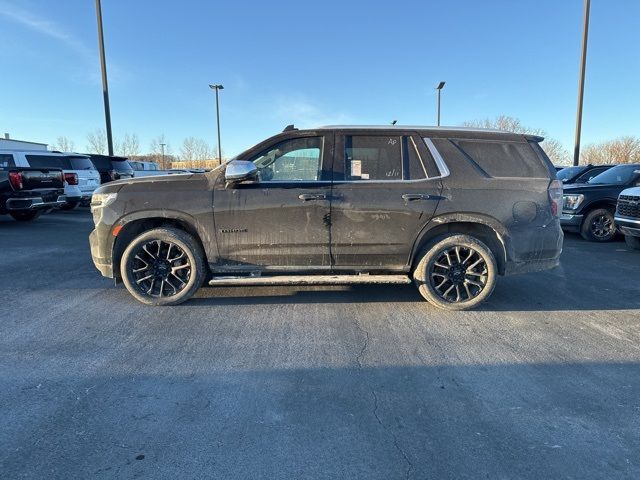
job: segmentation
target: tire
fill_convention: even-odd
[[[38,218],[42,214],[42,210],[18,210],[16,211],[10,211],[9,213],[16,221],[25,222],[32,221]]]
[[[591,211],[586,215],[583,221],[580,232],[582,237],[587,241],[600,242],[607,242],[613,240],[616,234],[616,230],[613,211],[605,208],[599,208]]]
[[[640,250],[640,237],[633,236],[629,235],[625,235],[625,241],[628,247],[635,249]]]
[[[121,276],[126,287],[132,296],[142,303],[157,306],[177,305],[191,298],[202,285],[206,277],[207,268],[203,251],[196,239],[187,232],[169,227],[153,229],[143,233],[137,237],[128,245],[123,254],[120,265]]]
[[[78,206],[80,202],[78,201],[67,201],[65,204],[60,207],[59,206],[60,210],[69,211],[73,210]]]
[[[422,296],[430,303],[440,308],[448,310],[467,310],[475,307],[488,298],[492,293],[496,283],[497,265],[494,255],[488,247],[481,241],[469,235],[459,234],[453,234],[434,239],[425,249],[413,273],[414,280]]]

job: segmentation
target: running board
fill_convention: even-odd
[[[340,285],[363,284],[407,284],[412,283],[411,278],[406,275],[374,275],[362,274],[360,275],[289,275],[267,276],[256,276],[252,277],[242,276],[222,276],[214,277],[208,281],[210,286],[242,286],[246,285],[255,286],[290,285]]]

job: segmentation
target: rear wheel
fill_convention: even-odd
[[[204,253],[195,238],[186,232],[168,227],[150,230],[136,237],[124,251],[120,266],[123,282],[132,296],[141,302],[150,305],[176,305],[189,299],[203,283],[206,275],[206,267]]]
[[[616,230],[613,211],[605,208],[600,208],[590,211],[585,217],[581,227],[581,235],[585,240],[597,242],[605,242],[610,241],[615,237]]]
[[[640,250],[640,237],[633,236],[629,235],[625,235],[625,241],[628,246],[633,249],[637,249]]]
[[[422,296],[431,303],[441,308],[451,310],[466,310],[476,306],[489,297],[495,287],[497,268],[495,257],[489,248],[479,240],[469,235],[455,234],[436,239],[426,248],[414,271],[414,279]]]
[[[10,211],[9,214],[17,221],[25,222],[32,221],[39,217],[43,211],[39,210],[19,210],[17,211]]]

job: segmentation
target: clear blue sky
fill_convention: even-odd
[[[138,133],[144,151],[152,138],[164,132],[176,154],[185,136],[197,136],[215,144],[215,101],[207,83],[223,82],[225,90],[221,92],[222,146],[231,155],[292,123],[304,127],[332,123],[385,123],[395,119],[404,124],[435,124],[435,84],[444,79],[442,124],[447,125],[504,114],[520,118],[524,124],[544,129],[570,149],[573,143],[583,0],[538,0],[534,1],[476,0],[377,2],[325,1],[312,4],[298,1],[235,2],[146,0],[102,0],[114,135]],[[51,143],[61,134],[72,139],[78,151],[86,147],[86,133],[104,126],[94,0],[0,0],[0,132],[10,132],[13,137]],[[640,0],[593,0],[586,85],[583,143],[591,143],[620,135],[640,135]]]

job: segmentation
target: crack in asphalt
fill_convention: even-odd
[[[374,388],[370,386],[370,389],[374,402],[373,414],[375,418],[384,431],[391,435],[394,446],[400,454],[408,466],[408,467],[405,473],[405,479],[409,480],[414,466],[405,451],[399,446],[397,435],[386,426],[378,414],[379,404],[378,397]],[[356,357],[356,362],[358,366],[359,370],[363,370],[362,359],[368,347],[370,336],[368,331],[362,328],[356,317],[354,322],[356,329],[363,333],[365,337],[364,342],[360,351]]]

